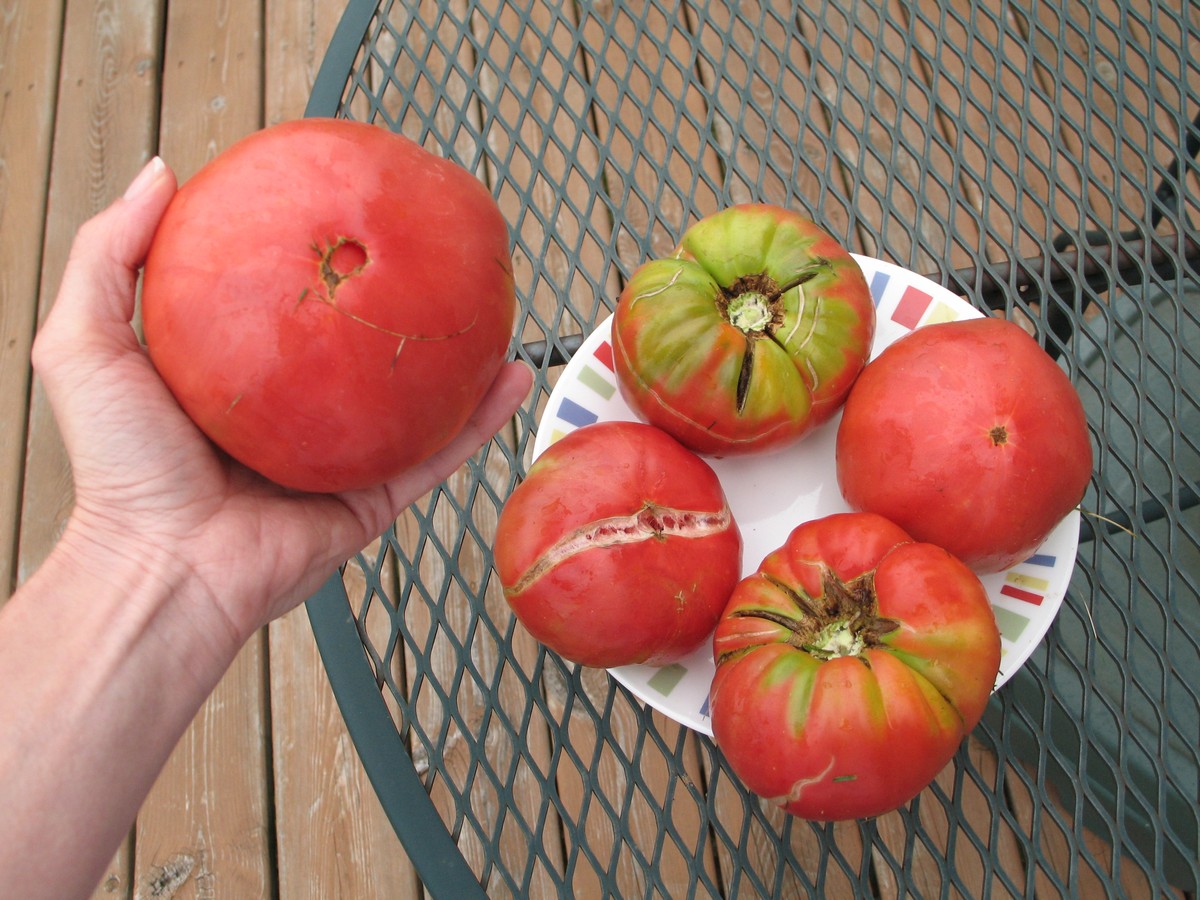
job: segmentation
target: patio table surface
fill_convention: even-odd
[[[226,145],[262,125],[307,113],[351,117],[398,131],[468,168],[491,189],[510,225],[520,315],[515,351],[538,371],[534,396],[484,453],[408,511],[303,608],[256,635],[184,737],[95,896],[464,896],[473,885],[491,896],[1191,896],[1196,894],[1200,653],[1200,352],[1200,20],[1192,0],[957,0],[930,5],[887,0],[783,2],[472,0],[258,0],[216,5],[198,0],[29,0],[0,18],[0,509],[0,604],[48,553],[71,505],[70,469],[27,355],[54,296],[73,230],[120,193],[150,154],[161,153],[183,180]],[[603,671],[574,667],[539,647],[511,617],[492,567],[492,542],[503,501],[527,471],[565,362],[606,318],[638,263],[670,249],[690,222],[725,205],[771,201],[809,214],[854,252],[922,275],[980,311],[1011,317],[1040,338],[1081,392],[1096,455],[1075,564],[1053,625],[936,782],[905,808],[869,821],[821,824],[792,819],[745,793],[711,740],[652,709]],[[1042,582],[1028,573],[1013,589],[1036,607]]]

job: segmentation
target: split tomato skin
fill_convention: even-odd
[[[870,355],[876,316],[868,284],[853,257],[824,230],[796,212],[766,204],[744,204],[723,210],[696,222],[685,233],[672,257],[648,261],[635,272],[620,296],[613,320],[614,367],[623,398],[643,420],[658,426],[698,453],[720,456],[767,451],[794,442],[834,415]]]
[[[980,719],[999,670],[1000,637],[986,593],[976,574],[940,547],[914,541],[894,523],[869,513],[844,513],[804,523],[736,587],[713,637],[716,672],[711,693],[713,736],[733,770],[750,790],[800,818],[827,821],[876,816],[905,804],[929,784]]]
[[[1013,322],[997,318],[979,318],[925,326],[893,343],[864,369],[845,404],[835,446],[838,484],[850,508],[883,514],[919,540],[941,545],[981,574],[1002,571],[1030,556],[1064,517],[1081,502],[1091,475],[1093,458],[1082,401],[1067,376],[1029,335]]]
[[[507,600],[520,622],[537,640],[566,659],[586,666],[609,667],[641,663],[664,666],[699,648],[710,635],[741,572],[742,539],[716,475],[705,462],[662,431],[638,422],[604,422],[577,429],[550,446],[531,466],[526,479],[513,491],[501,514],[495,542],[495,564]]]
[[[304,118],[254,132],[213,159],[182,186],[165,213],[146,260],[143,289],[143,328],[151,359],[184,410],[209,438],[236,459],[282,486],[309,491],[340,491],[379,484],[430,456],[457,434],[494,379],[508,352],[516,311],[507,225],[489,191],[468,171],[381,127],[345,120]]]

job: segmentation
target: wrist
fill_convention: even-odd
[[[119,642],[162,647],[175,659],[177,676],[188,676],[199,690],[207,692],[226,670],[249,635],[242,635],[234,628],[191,568],[155,542],[100,527],[78,512],[69,519],[63,535],[35,577],[56,579],[60,598],[78,600],[76,612]]]

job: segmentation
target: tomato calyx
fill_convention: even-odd
[[[786,629],[786,636],[773,639],[772,643],[785,643],[822,661],[827,661],[843,657],[855,657],[869,666],[865,651],[882,646],[884,637],[900,627],[900,622],[879,615],[873,569],[848,581],[843,581],[829,566],[822,566],[822,589],[820,595],[814,596],[767,573],[761,576],[795,605],[797,615],[764,609],[742,609],[731,614],[736,617],[763,619]],[[739,655],[753,648],[742,648],[734,654]]]

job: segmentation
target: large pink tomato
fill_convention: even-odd
[[[932,781],[981,717],[998,673],[1001,641],[987,595],[976,574],[941,548],[912,541],[899,527],[873,514],[847,512],[812,521],[796,528],[784,544],[737,586],[715,632],[716,672],[711,693],[712,728],[717,743],[732,768],[749,789],[795,815],[816,821],[878,816],[907,802]]]
[[[876,317],[870,291],[858,263],[832,237],[804,216],[775,206],[754,204],[731,207],[700,220],[688,229],[672,257],[649,261],[635,272],[622,293],[613,318],[614,363],[622,396],[635,412],[697,452],[719,456],[775,449],[798,439],[837,412],[870,353]]]
[[[1082,402],[1067,376],[1020,326],[999,318],[981,318],[925,326],[893,343],[865,368],[847,400],[837,436],[836,459],[838,483],[851,508],[883,514],[919,540],[941,545],[979,572],[1001,571],[1029,556],[1083,497],[1092,471],[1092,455]]]
[[[661,431],[642,423],[604,422],[573,431],[546,450],[530,468],[527,478],[514,490],[501,513],[495,544],[495,564],[507,599],[519,620],[536,639],[567,659],[588,666],[608,667],[639,663],[664,665],[696,649],[708,638],[740,574],[742,540],[717,477],[708,464]]]
[[[184,410],[211,439],[236,459],[282,485],[303,490],[332,491],[375,485],[429,456],[455,436],[494,379],[507,353],[516,312],[507,225],[487,189],[465,170],[382,128],[344,120],[308,119],[276,125],[248,136],[216,157],[183,185],[167,210],[146,260],[143,295],[144,334],[152,360]]]

